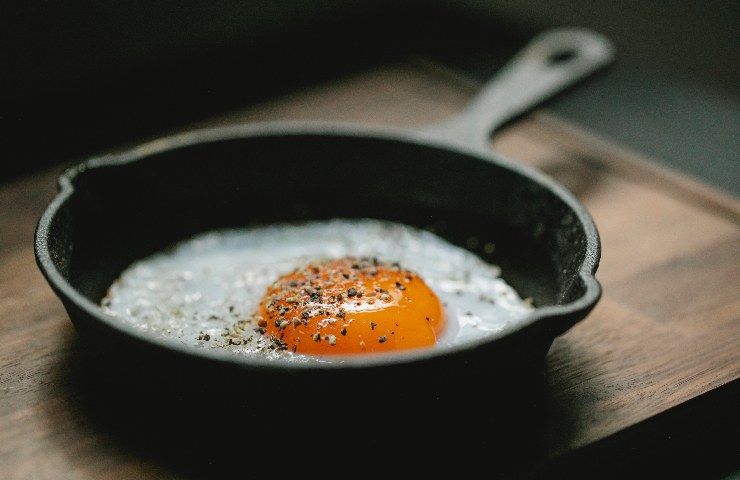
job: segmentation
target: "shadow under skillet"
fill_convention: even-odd
[[[457,379],[435,382],[433,374],[419,378],[397,378],[385,381],[382,375],[366,377],[363,383],[296,374],[291,377],[259,374],[241,376],[238,382],[210,377],[194,383],[187,372],[137,368],[133,363],[111,362],[82,346],[75,336],[69,357],[57,369],[52,384],[61,389],[64,402],[81,414],[82,422],[95,436],[105,438],[107,448],[120,450],[164,471],[190,478],[246,473],[265,469],[281,474],[304,469],[330,470],[334,464],[356,463],[357,474],[373,470],[388,471],[390,459],[422,469],[461,464],[485,466],[490,473],[527,472],[543,457],[540,432],[543,421],[543,382],[540,368],[503,377],[497,367],[495,376],[461,374]]]

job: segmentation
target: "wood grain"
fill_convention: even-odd
[[[604,297],[591,316],[556,341],[546,361],[545,399],[549,409],[543,434],[547,455],[552,458],[585,447],[740,377],[740,207],[737,201],[695,181],[645,161],[640,155],[609,143],[541,111],[508,126],[494,138],[493,147],[505,155],[540,168],[570,188],[588,207],[601,231],[604,253],[598,276],[604,286]],[[32,237],[36,220],[55,190],[56,169],[0,187],[0,478],[59,478],[120,478],[179,477],[188,475],[118,441],[114,433],[92,422],[75,394],[86,386],[71,388],[80,362],[75,334],[65,312],[35,267],[32,250]],[[458,110],[475,91],[476,84],[423,62],[412,61],[365,72],[214,119],[197,126],[275,119],[311,119],[349,121],[410,127],[438,121]]]

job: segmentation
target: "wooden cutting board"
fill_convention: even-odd
[[[740,377],[740,202],[648,161],[637,154],[608,143],[545,112],[537,112],[513,123],[495,136],[492,147],[509,157],[538,167],[567,186],[591,210],[602,236],[603,258],[597,275],[604,287],[604,297],[591,315],[555,342],[547,358],[545,397],[549,411],[542,433],[547,458],[557,459],[614,436],[707,392],[723,387]],[[79,347],[66,313],[39,273],[33,260],[32,239],[36,221],[55,191],[57,169],[0,186],[0,478],[75,478],[188,476],[186,472],[171,470],[146,452],[135,451],[118,442],[115,435],[91,421],[78,397],[84,394],[84,385],[71,389],[67,383]],[[205,122],[197,126],[280,119],[320,119],[404,126],[421,125],[441,120],[463,106],[479,86],[473,82],[422,60],[411,60],[338,80]]]

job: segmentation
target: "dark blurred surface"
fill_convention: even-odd
[[[556,2],[541,0],[515,0],[507,2],[478,0],[447,2],[466,15],[480,15],[491,21],[532,32],[564,25],[587,26],[608,36],[617,47],[617,60],[610,69],[548,104],[558,114],[594,132],[622,143],[663,163],[703,179],[709,183],[736,194],[740,193],[740,54],[737,39],[737,20],[740,16],[740,2],[723,0],[712,2],[685,0],[666,2],[583,0]],[[448,59],[449,63],[458,65],[482,80],[489,77],[492,72],[483,55],[460,54]]]
[[[57,4],[37,1],[6,4],[0,14],[2,76],[0,125],[5,146],[4,178],[151,136],[315,82],[408,54],[424,54],[483,80],[532,35],[550,26],[585,25],[607,34],[617,45],[619,56],[615,67],[553,101],[547,106],[568,119],[736,193],[740,191],[737,155],[740,119],[735,21],[740,11],[738,2],[613,2],[519,0],[512,2],[486,2],[479,0],[423,2],[318,1],[248,2],[85,2],[77,0]]]
[[[456,7],[458,11],[480,15],[533,31],[549,27],[568,25],[586,26],[607,35],[615,44],[621,58],[643,64],[646,68],[652,65],[667,75],[695,79],[697,84],[737,91],[740,62],[737,46],[737,22],[740,12],[740,3],[730,0],[707,2],[696,0],[674,0],[670,2],[652,2],[641,0],[608,1],[604,0],[574,0],[562,1],[540,0],[511,0],[505,1],[477,0],[441,0],[443,4]]]
[[[153,4],[130,2],[72,2],[58,5],[35,1],[4,7],[0,19],[0,29],[3,33],[2,65],[6,65],[0,96],[6,150],[5,175],[12,175],[155,135],[311,83],[336,76],[339,72],[368,64],[384,51],[372,39],[373,25],[361,26],[357,21],[368,16],[360,4],[325,1],[308,5],[301,2],[160,2]]]

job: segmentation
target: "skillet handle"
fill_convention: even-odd
[[[546,100],[611,62],[615,53],[611,42],[601,35],[585,29],[568,28],[549,30],[537,36],[490,80],[464,110],[455,116],[439,124],[428,127],[422,130],[443,139],[470,146],[489,148],[491,133],[505,123],[537,106]]]

